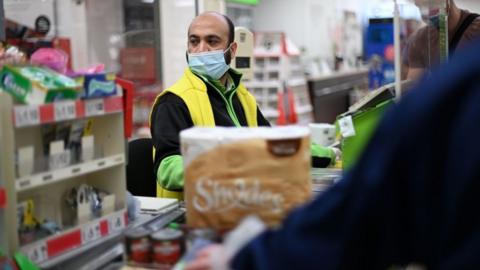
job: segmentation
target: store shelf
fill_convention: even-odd
[[[125,160],[124,154],[119,154],[86,162],[47,172],[37,174],[30,176],[20,178],[15,181],[16,189],[17,192],[23,191],[42,186],[65,180],[71,179],[71,178],[106,169],[123,164],[124,164]]]
[[[245,87],[250,88],[281,88],[283,87],[282,83],[278,80],[266,80],[264,81],[249,81],[244,83]]]
[[[35,242],[24,246],[20,247],[20,251],[27,255],[29,259],[38,264],[55,264],[55,261],[60,261],[64,259],[72,257],[101,243],[119,234],[128,225],[127,213],[124,209],[101,218],[65,231],[61,233]]]
[[[123,97],[117,96],[99,99],[68,101],[60,101],[42,105],[16,105],[13,98],[8,93],[0,91],[0,147],[2,151],[0,166],[2,170],[2,184],[8,197],[8,203],[3,211],[7,217],[2,225],[6,240],[4,246],[7,253],[12,254],[20,250],[27,253],[36,263],[41,265],[48,264],[52,266],[69,256],[78,256],[80,250],[94,246],[110,237],[112,233],[125,228],[125,210],[111,214],[112,210],[111,205],[116,209],[126,209],[125,146],[123,108]],[[49,151],[44,141],[43,133],[46,124],[59,122],[64,126],[82,125],[87,117],[91,126],[83,131],[81,143],[86,136],[94,137],[94,160],[69,165],[59,169],[45,170],[46,165],[56,164],[47,157],[41,158],[37,155],[58,155]],[[65,194],[82,185],[86,185],[112,195],[113,203],[103,209],[105,216],[89,221],[71,229],[69,225],[74,224],[79,220],[84,221],[84,216],[79,217],[65,208]],[[66,230],[30,244],[22,244],[27,241],[24,234],[20,233],[22,222],[18,214],[18,208],[28,200],[34,207],[34,218],[42,222],[46,220],[54,223]],[[18,149],[28,146],[34,148],[33,161],[33,175],[25,176],[17,176],[18,164]],[[34,234],[25,236],[30,237]]]
[[[307,80],[304,78],[292,78],[294,79],[289,79],[288,82],[288,86],[292,87],[303,86],[307,86]]]
[[[309,113],[313,111],[313,107],[310,105],[307,105],[299,107],[296,109],[296,113],[298,114],[302,114]]]
[[[262,110],[263,115],[265,116],[263,117],[270,118],[277,118],[278,116],[279,115],[277,110],[265,109],[266,110]]]
[[[62,101],[41,105],[22,105],[13,107],[13,123],[16,128],[39,125],[43,124],[89,117],[121,112],[123,111],[123,97],[119,96],[115,96],[102,99],[79,100],[75,101]]]
[[[0,209],[6,208],[5,207],[7,202],[6,197],[6,192],[4,188],[0,187]]]

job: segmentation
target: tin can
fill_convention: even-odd
[[[169,228],[165,228],[151,235],[153,250],[153,259],[154,263],[159,265],[166,266],[173,266],[180,258],[182,254],[183,250],[183,235],[182,231]]]
[[[127,255],[127,259],[129,262],[140,263],[151,263],[151,243],[149,237],[149,231],[143,228],[133,228],[125,232],[125,236]]]

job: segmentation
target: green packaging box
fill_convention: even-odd
[[[381,119],[386,109],[393,104],[393,100],[389,100],[381,103],[374,107],[369,108],[365,110],[357,112],[352,115],[353,124],[356,134],[353,136],[342,139],[342,160],[343,168],[346,170],[350,169],[356,162],[369,142]]]
[[[74,80],[61,74],[45,68],[34,66],[13,66],[5,65],[0,73],[0,87],[13,96],[21,103],[31,105],[49,103],[58,100],[69,100],[76,99],[80,91],[82,86]]]
[[[349,109],[346,113],[342,114],[337,117],[337,130],[343,130],[341,138],[342,156],[342,165],[344,170],[348,170],[354,166],[368,144],[382,117],[387,108],[394,104],[395,92],[395,84],[389,84],[370,92],[369,94],[353,105]],[[348,119],[345,121],[341,120]]]

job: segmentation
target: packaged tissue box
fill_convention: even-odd
[[[117,94],[117,86],[115,81],[116,77],[115,74],[101,73],[95,74],[86,74],[81,76],[76,80],[84,86],[84,92],[82,97],[87,99],[90,98],[98,98],[110,96]]]
[[[0,87],[9,93],[22,103],[27,104],[42,104],[52,102],[57,100],[76,99],[81,87],[82,86],[70,78],[45,68],[33,66],[11,66],[5,65],[0,74]]]

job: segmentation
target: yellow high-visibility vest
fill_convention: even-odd
[[[169,88],[165,90],[157,96],[154,105],[155,106],[161,97],[167,93],[171,93],[176,95],[182,99],[188,108],[192,121],[195,126],[212,127],[216,126],[211,105],[207,91],[207,87],[203,81],[195,75],[187,67],[182,78]],[[247,123],[249,127],[257,127],[257,105],[254,96],[250,94],[244,86],[241,83],[237,88],[236,93],[244,110]],[[157,197],[183,199],[183,192],[174,191],[170,191],[163,188],[157,183]],[[153,156],[155,156],[155,149],[153,149]],[[151,120],[151,113],[150,115],[150,122]]]

